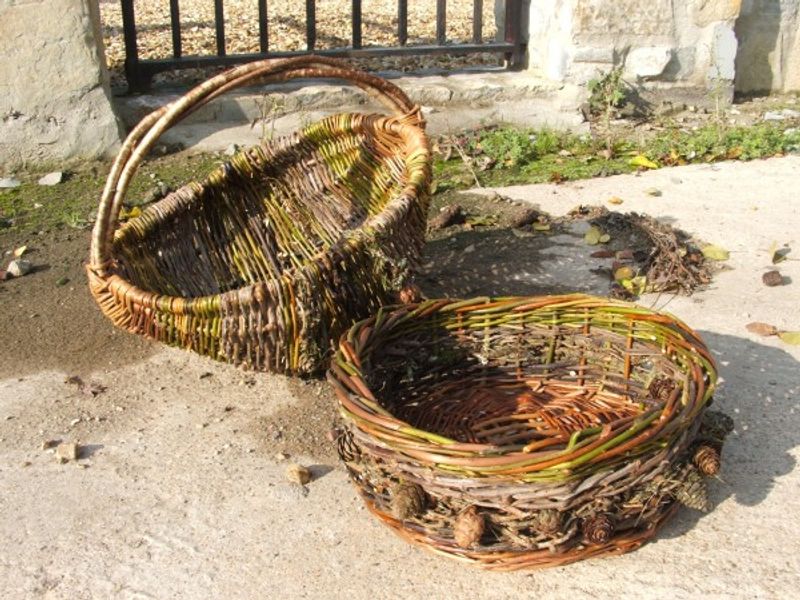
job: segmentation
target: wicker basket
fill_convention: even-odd
[[[733,425],[726,415],[704,411],[712,398],[716,377],[714,362],[697,334],[672,317],[624,303],[580,295],[561,297],[437,300],[383,310],[353,327],[341,341],[328,376],[337,393],[344,424],[339,440],[339,453],[368,508],[405,538],[439,552],[497,570],[554,566],[598,555],[631,551],[652,536],[680,502],[704,511],[710,508],[703,477],[717,473],[722,442]]]
[[[249,63],[208,80],[178,100],[146,117],[130,134],[112,168],[101,201],[94,231],[88,272],[91,290],[103,312],[120,328],[219,359],[266,371],[306,374],[323,369],[332,344],[352,323],[394,300],[419,256],[424,240],[430,177],[430,154],[419,111],[397,87],[377,77],[345,68],[339,61],[314,57]],[[257,82],[274,82],[306,77],[343,79],[374,95],[395,113],[393,117],[344,113],[314,123],[293,136],[268,142],[242,152],[199,182],[188,183],[115,231],[118,215],[133,174],[164,131],[207,102],[232,89]]]

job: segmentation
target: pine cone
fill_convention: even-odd
[[[695,450],[693,457],[693,462],[703,475],[711,477],[717,475],[720,469],[720,454],[718,449],[707,444],[700,444]]]
[[[407,304],[420,302],[422,298],[422,290],[415,284],[408,284],[399,291],[398,296],[400,303]]]
[[[454,538],[457,544],[463,548],[468,548],[476,546],[480,541],[486,527],[485,519],[475,506],[470,506],[464,510],[457,516],[454,526]]]
[[[353,438],[352,431],[346,429],[340,431],[336,441],[338,454],[341,460],[346,463],[356,461],[360,456],[360,450]]]
[[[392,513],[398,520],[406,520],[420,515],[424,512],[428,502],[427,494],[422,487],[417,484],[406,481],[402,481],[391,487],[392,503]]]
[[[615,526],[611,516],[605,513],[601,513],[594,516],[586,518],[583,522],[582,529],[585,538],[590,544],[602,545],[608,543],[613,535]]]
[[[535,513],[532,520],[532,528],[540,533],[547,535],[551,535],[559,532],[562,525],[562,513],[553,509],[545,509]]]
[[[648,392],[652,398],[660,402],[664,402],[668,401],[677,384],[672,379],[661,377],[653,381],[648,388]]]
[[[693,465],[689,464],[684,467],[679,473],[680,483],[675,488],[672,493],[676,500],[688,507],[704,512],[708,512],[711,508],[711,503],[708,497],[706,485],[701,474]]]

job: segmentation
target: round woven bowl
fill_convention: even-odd
[[[338,439],[340,455],[369,509],[404,537],[439,552],[498,570],[554,566],[593,556],[630,551],[651,537],[679,502],[704,511],[710,508],[703,477],[717,473],[722,442],[733,425],[724,414],[706,412],[717,379],[713,360],[697,334],[675,318],[625,303],[579,295],[557,297],[439,300],[385,309],[357,324],[342,339],[328,376],[338,395],[344,426]]]
[[[419,110],[398,87],[373,75],[352,70],[337,61],[316,56],[248,63],[208,80],[174,102],[144,118],[130,134],[113,165],[104,190],[93,235],[88,275],[91,291],[104,313],[123,329],[222,360],[260,370],[306,375],[326,368],[333,344],[355,321],[368,316],[384,304],[394,302],[418,259],[424,240],[430,177],[430,153]],[[119,228],[117,222],[130,181],[150,149],[165,131],[216,97],[242,86],[310,77],[343,80],[361,88],[388,107],[393,115],[346,113],[323,119],[288,137],[269,140],[238,154],[207,176],[188,183]]]

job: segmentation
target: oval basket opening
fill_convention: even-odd
[[[356,115],[340,115],[325,119],[292,136],[271,141],[239,153],[200,182],[188,184],[147,209],[140,217],[123,225],[115,235],[113,253],[121,276],[143,290],[165,295],[195,298],[217,294],[281,277],[308,264],[331,247],[346,240],[399,197],[410,182],[424,180],[413,172],[418,169],[407,156],[407,140],[385,127],[386,119]]]
[[[379,335],[373,333],[359,355],[364,381],[381,407],[395,419],[419,431],[462,443],[493,446],[502,452],[561,451],[576,443],[577,438],[598,434],[605,426],[619,432],[637,422],[652,421],[669,408],[671,414],[684,398],[702,397],[711,383],[709,375],[699,365],[699,355],[659,319],[631,319],[630,315],[611,312],[591,312],[579,308],[573,312],[539,310],[497,313],[436,311],[424,317],[408,318]]]

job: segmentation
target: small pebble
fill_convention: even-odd
[[[60,443],[56,449],[56,456],[59,462],[63,464],[71,460],[77,460],[79,456],[79,445],[76,443]]]
[[[31,272],[33,266],[31,262],[26,260],[18,259],[10,262],[7,268],[7,272],[13,277],[21,277],[26,275]]]
[[[18,179],[11,177],[6,178],[0,178],[0,189],[11,189],[19,187],[21,183]]]
[[[54,448],[60,444],[60,440],[56,440],[52,439],[50,440],[44,440],[41,445],[41,450],[46,450]]]
[[[279,452],[275,454],[275,459],[280,462],[285,460],[289,458],[288,454],[284,452]]]
[[[56,171],[48,174],[44,176],[38,180],[38,184],[44,186],[53,186],[58,184],[62,182],[64,178],[64,173],[60,171]]]
[[[779,271],[775,270],[771,270],[763,274],[762,279],[763,283],[767,286],[772,287],[783,285],[783,278]]]
[[[301,485],[305,485],[311,481],[311,472],[305,467],[293,463],[288,466],[286,470],[286,478],[291,482]]]

